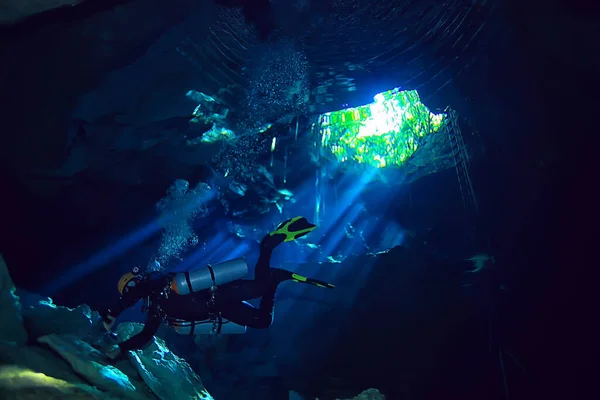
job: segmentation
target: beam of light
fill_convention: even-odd
[[[378,258],[366,255],[365,252],[386,250],[403,242],[405,233],[398,224],[383,217],[404,186],[395,179],[393,185],[378,183],[386,191],[378,194],[376,208],[371,200],[364,203],[381,217],[367,215],[358,201],[368,185],[381,178],[382,171],[370,168],[360,177],[354,174],[345,174],[341,182],[335,182],[333,188],[329,184],[327,175],[317,171],[314,181],[310,178],[294,190],[296,203],[285,205],[286,217],[301,215],[309,217],[313,212],[321,219],[313,221],[320,225],[315,232],[293,243],[284,244],[286,251],[276,250],[273,260],[282,258],[286,265],[295,264],[287,268],[300,274],[336,284],[335,290],[324,290],[305,284],[286,282],[279,287],[276,298],[274,324],[268,332],[268,339],[263,352],[274,355],[289,347],[287,343],[299,340],[306,331],[306,320],[315,317],[320,320],[333,308],[347,310],[354,306],[357,300],[357,295],[367,283]],[[345,262],[339,264],[322,262],[333,251],[341,252]],[[337,333],[335,329],[324,329],[321,341],[325,347],[332,341]],[[346,324],[351,317],[343,312],[333,315],[334,321],[327,321],[335,324]],[[341,164],[332,162],[324,168],[335,175]],[[346,238],[346,228],[350,224],[356,228],[352,239]],[[309,243],[321,245],[320,251],[303,245],[305,240]],[[371,245],[371,238],[378,238],[375,245]],[[353,252],[363,255],[352,258]],[[278,267],[275,261],[272,267]],[[367,242],[372,249],[366,247]],[[278,221],[271,221],[275,225]]]
[[[233,259],[242,256],[244,256],[250,248],[251,247],[247,244],[249,243],[242,243],[242,244],[238,246],[232,251],[230,253],[228,256],[229,259]]]
[[[348,187],[342,190],[342,196],[337,202],[337,206],[332,208],[332,212],[328,212],[325,217],[326,222],[327,224],[325,234],[331,229],[335,227],[339,218],[355,203],[357,199],[371,181],[375,174],[375,170],[365,173],[359,180],[354,177],[348,177],[353,180]]]
[[[353,254],[363,254],[368,251],[369,247],[365,241],[364,232],[365,227],[373,222],[363,218],[359,222],[354,217],[354,221],[348,223],[353,226],[354,230],[348,233],[346,239],[341,241],[338,244],[335,250],[336,254],[343,260]]]
[[[222,244],[225,239],[225,234],[221,232],[210,239],[208,243],[202,246],[198,246],[193,252],[186,257],[174,268],[171,270],[174,272],[186,271],[200,264],[206,260],[208,254],[212,254],[218,246]]]
[[[347,226],[356,222],[363,208],[356,206],[356,202],[366,186],[370,184],[377,171],[372,169],[358,179],[354,176],[346,176],[336,186],[336,194],[339,187],[339,196],[334,196],[334,192],[330,191],[324,198],[324,204],[329,202],[329,206],[323,208],[327,210],[323,215],[322,221],[314,232],[290,245],[290,249],[286,252],[285,259],[281,259],[280,253],[276,252],[273,259],[274,264],[280,261],[285,262],[292,258],[301,263],[313,260],[321,261],[331,255],[331,251],[343,240]],[[296,202],[286,206],[286,218],[298,215],[310,216],[310,199],[315,197],[314,187],[308,180],[294,190]],[[321,255],[319,250],[303,245],[307,242],[318,246],[324,243],[326,247]],[[268,221],[270,226],[276,226],[284,217],[278,215],[277,220]],[[337,168],[338,163],[332,163],[331,168]],[[352,215],[346,218],[350,209],[352,209]],[[324,190],[329,190],[325,186]]]
[[[350,206],[346,215],[341,215],[337,217],[335,222],[329,227],[327,236],[321,241],[322,245],[322,252],[319,258],[319,261],[323,261],[333,254],[334,250],[336,250],[342,241],[348,240],[346,233],[346,227],[349,225],[353,225],[363,210],[363,206],[360,204],[355,204]],[[335,228],[333,224],[337,225]]]
[[[366,172],[359,179],[355,176],[346,176],[341,183],[335,186],[340,187],[341,194],[336,204],[330,204],[321,209],[323,220],[316,231],[308,237],[313,238],[315,234],[320,235],[326,235],[328,230],[335,226],[338,218],[346,212],[377,174],[377,170],[373,169]],[[316,195],[314,185],[307,181],[297,189],[294,197],[297,201],[292,204],[286,204],[286,210],[288,215],[303,215],[310,218],[311,212],[314,212],[313,200]],[[279,221],[282,218],[278,215],[278,220],[271,223],[274,227]],[[328,168],[336,169],[339,165],[335,163]],[[320,197],[327,199],[325,195]],[[327,204],[327,200],[323,201]]]
[[[235,247],[235,241],[231,238],[229,238],[219,246],[217,248],[212,254],[207,254],[206,260],[207,258],[208,263],[217,263],[229,259],[228,255],[232,252]]]
[[[342,193],[337,197],[335,207],[329,207],[330,212],[328,212],[323,216],[323,220],[320,243],[323,245],[322,254],[319,258],[320,261],[331,255],[331,251],[338,245],[345,235],[345,231],[348,224],[354,224],[362,211],[363,207],[356,203],[357,199],[371,181],[375,172],[373,171],[358,179],[351,177],[347,177],[348,180],[352,179],[348,185],[340,185]]]
[[[324,317],[323,313],[335,308],[346,309],[347,305],[355,304],[357,294],[362,288],[370,275],[375,259],[365,256],[358,258],[349,258],[342,264],[318,262],[329,255],[330,250],[340,247],[346,257],[358,244],[359,232],[364,231],[368,234],[378,231],[379,220],[363,217],[363,206],[357,202],[361,194],[380,172],[375,169],[370,169],[361,176],[347,175],[339,182],[335,183],[335,192],[326,185],[324,179],[328,179],[325,175],[319,174],[315,177],[319,182],[309,179],[293,190],[296,203],[285,204],[284,215],[266,217],[263,224],[272,228],[283,219],[299,215],[310,218],[316,210],[315,200],[318,195],[323,197],[316,203],[324,207],[320,210],[321,221],[312,221],[320,225],[314,232],[294,242],[282,244],[274,253],[271,266],[286,268],[305,276],[311,277],[336,284],[336,288],[332,290],[324,289],[301,283],[285,282],[279,287],[276,298],[274,324],[266,334],[262,336],[267,342],[261,351],[268,354],[281,353],[281,349],[286,347],[288,342],[292,342],[303,334],[306,325],[305,321],[313,316]],[[345,232],[348,223],[357,226],[353,243],[344,244]],[[336,329],[327,329],[323,340],[324,346],[330,344]],[[334,172],[340,167],[339,163],[332,163],[327,166],[329,172]],[[345,323],[348,316],[340,312],[335,322]],[[304,245],[306,243],[321,244],[322,255],[318,250]],[[277,265],[281,259],[283,266]],[[251,335],[246,340],[254,340]]]
[[[322,263],[331,253],[346,237],[345,229],[348,224],[355,224],[364,208],[355,202],[369,180],[369,176],[361,181],[353,181],[343,193],[339,207],[331,207],[332,213],[326,217],[321,227],[323,228],[322,237],[319,241],[322,252],[311,257],[312,261],[306,264],[302,264],[294,271],[303,275],[335,283],[338,275],[337,268],[341,264]],[[314,295],[316,288],[306,285],[299,284],[285,290],[297,296],[309,298]],[[296,303],[287,301],[282,304],[278,304],[278,316],[285,321]],[[317,304],[302,301],[300,306],[304,309],[298,311],[304,315],[310,315],[309,309],[321,307]],[[342,296],[351,302],[357,291],[352,290],[341,293],[336,289],[336,296]],[[357,274],[361,277],[367,276],[371,269],[364,268]],[[286,254],[286,258],[290,256],[289,250]],[[304,255],[304,259],[310,258]]]
[[[298,260],[309,261],[305,264],[295,265],[294,272],[337,284],[336,289],[330,291],[298,283],[283,283],[276,299],[274,326],[269,331],[271,342],[266,350],[273,353],[285,345],[284,341],[293,341],[302,335],[304,327],[303,319],[308,318],[313,315],[319,315],[331,308],[347,309],[355,303],[357,293],[363,288],[369,277],[376,259],[365,256],[358,258],[346,258],[343,264],[321,262],[336,249],[342,251],[345,258],[358,246],[362,245],[356,241],[362,241],[361,232],[366,238],[372,234],[380,234],[382,226],[386,222],[371,218],[364,218],[362,204],[357,202],[361,194],[376,175],[377,171],[373,169],[358,179],[354,176],[346,176],[343,181],[337,184],[338,196],[333,193],[322,192],[322,203],[326,203],[321,212],[321,223],[316,231],[307,236],[309,243],[318,243],[321,247],[321,251],[309,250],[296,257],[297,251],[286,249],[284,256],[287,263]],[[287,206],[287,211],[302,210],[293,214],[306,215],[305,209],[315,194],[314,190],[331,190],[324,185],[316,185],[306,182],[296,193],[297,202],[293,205]],[[345,243],[348,223],[356,227],[355,236],[351,243]],[[327,336],[322,339],[328,343],[332,340],[336,330],[328,331]],[[387,193],[382,200],[386,202],[385,208],[391,204],[391,194]],[[346,321],[341,313],[340,322]],[[284,246],[293,246],[292,242]],[[276,259],[281,254],[275,253]],[[297,243],[303,243],[301,238]],[[338,168],[334,163],[333,168]]]
[[[52,295],[70,285],[74,282],[92,273],[98,269],[124,254],[132,248],[140,244],[161,230],[164,225],[167,221],[169,217],[159,217],[142,227],[127,235],[116,243],[102,250],[85,261],[76,265],[43,288],[43,292]]]
[[[320,193],[323,197],[319,204],[325,205],[321,211],[323,218],[317,230],[306,237],[292,243],[283,244],[274,254],[271,266],[279,268],[278,261],[282,260],[283,267],[303,275],[334,283],[339,286],[333,290],[327,290],[306,284],[286,282],[281,285],[278,291],[276,300],[274,325],[267,334],[271,342],[266,350],[273,352],[281,348],[279,341],[290,341],[302,334],[305,318],[315,314],[320,315],[328,309],[340,307],[344,309],[344,304],[354,304],[357,292],[363,287],[371,271],[372,263],[355,263],[347,261],[343,264],[319,263],[324,257],[319,255],[319,251],[305,246],[304,243],[320,243],[326,257],[329,251],[344,243],[346,225],[351,224],[359,224],[361,229],[371,228],[372,231],[377,231],[377,226],[371,227],[373,220],[364,220],[361,215],[363,208],[357,201],[367,185],[371,183],[378,171],[374,169],[365,173],[362,177],[346,176],[339,185],[339,197],[334,196],[334,192],[324,185],[315,184],[311,178],[293,190],[296,203],[285,203],[284,214],[268,215],[259,226],[274,227],[284,219],[299,215],[310,217],[315,210],[315,197]],[[342,245],[345,257],[358,244]],[[328,168],[333,171],[340,167],[338,163],[332,163]],[[317,179],[327,179],[318,175]],[[301,261],[309,261],[305,265]],[[358,239],[358,229],[356,233]]]
[[[367,176],[360,181],[342,182],[338,203],[334,208],[331,204],[320,228],[324,231],[320,240],[322,253],[307,264],[298,265],[294,270],[300,274],[334,283],[338,286],[332,291],[320,291],[308,285],[284,283],[277,296],[275,325],[270,333],[272,340],[268,348],[273,352],[285,345],[282,340],[291,341],[303,334],[304,324],[300,322],[303,318],[321,314],[331,307],[343,309],[348,309],[356,303],[356,295],[365,285],[378,258],[363,255],[356,258],[350,257],[352,252],[362,245],[362,236],[366,240],[374,235],[382,237],[382,243],[376,246],[376,251],[381,250],[381,245],[396,245],[401,243],[403,232],[400,226],[394,222],[378,217],[361,216],[362,205],[356,202],[371,177]],[[342,264],[334,264],[321,261],[333,251],[339,249],[346,258]],[[397,189],[377,200],[383,207],[376,210],[383,215],[392,202]],[[355,237],[350,241],[346,239],[345,228],[349,223],[355,227]],[[340,322],[345,323],[346,319],[340,315]],[[289,262],[290,252],[286,251],[286,258]],[[309,193],[299,192],[299,195],[309,196]],[[336,330],[332,330],[327,336],[334,335]],[[333,340],[333,337],[322,340]],[[301,196],[299,203],[303,203]]]
[[[211,240],[205,248],[199,249],[190,256],[185,258],[177,267],[177,271],[186,271],[197,267],[201,267],[209,264],[213,264],[231,259],[230,254],[234,253],[237,247],[234,240],[232,238],[226,239],[226,234],[222,233],[216,238]]]
[[[171,210],[158,217],[154,218],[152,221],[122,238],[114,244],[105,248],[83,262],[76,265],[51,282],[42,289],[43,292],[52,295],[70,285],[74,282],[94,272],[132,249],[159,232],[175,218],[177,212],[189,212],[191,209],[198,208],[200,203],[204,205],[215,197],[215,191],[211,189],[198,198],[196,202],[188,202],[179,210]]]

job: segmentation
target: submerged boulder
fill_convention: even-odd
[[[67,399],[159,399],[163,400],[180,399],[213,399],[204,387],[200,378],[186,362],[171,352],[162,340],[155,338],[150,346],[144,350],[131,351],[122,360],[114,361],[107,358],[103,351],[105,346],[114,344],[112,337],[103,329],[100,317],[85,304],[72,309],[55,305],[51,299],[21,291],[24,300],[23,317],[19,300],[5,264],[0,256],[0,364],[6,365],[0,368],[0,399],[54,398]],[[126,340],[142,328],[141,324],[124,323],[119,326],[120,340]]]
[[[86,0],[3,0],[0,15],[0,25],[9,25],[17,23],[28,17],[62,7],[72,7]]]
[[[385,400],[385,396],[382,394],[376,389],[367,389],[357,396],[351,399],[346,399],[349,400]]]
[[[23,323],[28,333],[31,340],[50,334],[68,334],[83,338],[88,336],[94,333],[99,334],[101,331],[92,332],[94,319],[94,314],[86,304],[80,305],[74,308],[70,308],[54,304],[52,299],[29,293],[18,289],[17,293],[21,299]]]
[[[72,399],[83,400],[115,400],[119,398],[117,397],[105,394],[92,387],[85,385],[74,384],[39,372],[35,372],[27,368],[14,365],[8,366],[0,366],[0,398],[7,400],[42,399],[55,399],[68,400]]]
[[[126,398],[143,398],[136,392],[136,388],[131,382],[128,376],[115,367],[108,364],[109,360],[97,349],[73,336],[51,334],[38,339],[38,342],[46,344],[70,364],[71,368],[79,375],[83,377],[94,386],[104,391],[117,394]]]
[[[212,396],[205,389],[201,379],[194,371],[186,361],[171,352],[162,339],[154,337],[152,343],[143,350],[129,351],[127,357],[137,370],[143,380],[156,396],[162,400],[173,399],[200,399],[213,400]],[[141,331],[143,325],[136,323],[123,323],[118,326],[117,331],[120,341],[126,340]]]
[[[338,400],[386,400],[386,398],[379,390],[371,388],[372,389],[369,389],[365,390],[355,397],[342,399],[338,398],[335,399]],[[319,398],[315,399],[319,400]]]
[[[75,384],[86,384],[86,382],[75,373],[67,362],[60,358],[50,349],[34,346],[19,345],[13,342],[0,341],[0,364],[9,365],[17,365],[37,373],[42,373],[49,376]]]
[[[21,315],[21,307],[19,298],[15,293],[15,287],[9,273],[5,261],[0,253],[0,340],[12,341],[21,344],[27,343],[28,337],[23,325],[23,321]]]

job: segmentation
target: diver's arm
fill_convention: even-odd
[[[131,350],[140,349],[146,346],[150,342],[160,326],[163,318],[161,311],[157,306],[151,306],[147,319],[141,332],[124,341],[118,345],[122,353]]]
[[[124,310],[133,306],[141,299],[150,296],[154,291],[162,289],[166,284],[171,275],[164,273],[156,273],[149,276],[141,282],[132,290],[123,294],[116,305],[101,312],[102,321],[106,324],[112,324],[116,319]]]
[[[131,293],[127,293],[122,295],[116,305],[110,308],[108,308],[100,312],[100,315],[105,329],[108,331],[111,329],[116,321],[116,318],[126,309],[133,306],[139,300],[143,297],[136,294]]]
[[[141,295],[138,295],[138,293],[126,293],[121,296],[118,302],[112,307],[105,310],[101,312],[101,316],[104,322],[107,323],[112,319],[116,319],[124,310],[133,306],[139,300],[145,296]]]

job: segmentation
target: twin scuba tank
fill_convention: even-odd
[[[177,273],[174,277],[171,284],[171,289],[176,293],[180,295],[188,295],[188,294],[217,287],[242,278],[248,274],[248,267],[245,258],[241,257],[211,265],[210,265],[190,271]],[[242,334],[246,332],[246,327],[223,319],[219,316],[214,320],[195,321],[173,320],[169,321],[171,326],[179,333],[192,335],[197,334]]]

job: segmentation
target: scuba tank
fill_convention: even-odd
[[[179,295],[186,295],[191,293],[209,289],[211,290],[211,299],[208,303],[214,306],[214,294],[218,286],[224,284],[240,279],[247,275],[248,271],[248,267],[244,257],[234,259],[200,268],[190,271],[177,273],[173,278],[171,285],[171,289]],[[220,313],[211,313],[211,318],[201,321],[189,321],[178,319],[172,319],[168,321],[169,325],[174,328],[177,333],[190,335],[201,334],[244,334],[246,331],[246,327],[232,322],[228,320],[223,320]]]
[[[192,335],[211,334],[215,335],[222,334],[245,334],[247,327],[225,320],[219,316],[213,320],[195,321],[188,321],[175,319],[169,321],[169,324],[177,333],[185,335]]]
[[[180,295],[186,295],[195,292],[217,287],[219,285],[228,283],[242,278],[248,274],[248,267],[245,258],[241,257],[211,265],[210,265],[190,271],[177,273],[173,278],[171,285],[171,289],[176,293]]]

